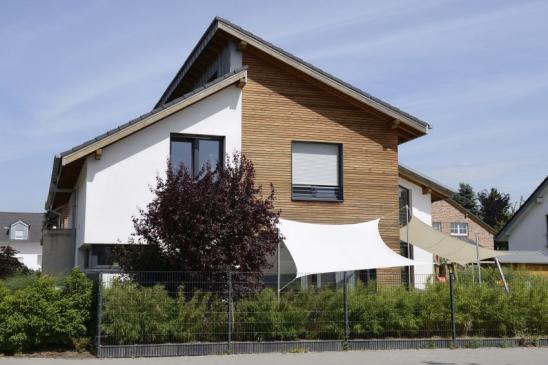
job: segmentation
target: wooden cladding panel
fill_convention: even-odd
[[[397,151],[398,139],[397,132],[390,129],[391,118],[381,116],[378,112],[365,110],[319,87],[314,81],[303,74],[297,74],[278,61],[267,59],[251,46],[243,51],[243,63],[248,66],[248,82],[243,90],[242,113],[242,151],[255,165],[257,183],[267,189],[272,182],[276,192],[276,207],[281,209],[283,218],[305,222],[338,224],[362,222],[384,216],[381,222],[381,234],[390,247],[399,251],[398,194],[398,166]],[[291,201],[291,142],[296,140],[343,143],[343,180],[344,202]]]

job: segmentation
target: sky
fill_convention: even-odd
[[[441,0],[393,1],[173,1],[113,0],[97,1],[3,0],[0,6],[0,211],[42,211],[47,196],[54,154],[68,149],[151,110],[214,16],[219,15],[350,83],[431,124],[433,128],[428,135],[401,145],[399,151],[400,162],[456,190],[460,181],[469,183],[478,191],[492,187],[511,194],[512,200],[527,197],[548,173],[548,1],[445,1]]]

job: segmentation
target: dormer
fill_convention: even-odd
[[[10,240],[28,240],[29,238],[29,225],[26,223],[20,220],[18,220],[18,221],[11,224],[9,230],[9,234]]]

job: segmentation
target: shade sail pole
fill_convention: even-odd
[[[280,243],[278,240],[277,249],[277,299],[278,305],[280,302],[281,282],[280,263]]]
[[[407,249],[407,258],[411,260],[411,255],[409,239],[409,206],[407,203],[405,207],[406,209],[406,219],[407,235],[406,239]],[[411,266],[407,266],[408,282],[408,287],[410,290],[411,284]]]
[[[506,293],[509,293],[509,288],[507,283],[502,269],[499,261],[497,257],[495,257],[494,260],[497,266],[502,280],[505,288]]]
[[[476,260],[478,271],[478,283],[480,284],[482,283],[481,274],[480,258],[479,251],[479,239],[478,234],[475,235],[476,251]]]

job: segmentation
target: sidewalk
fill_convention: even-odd
[[[0,365],[56,365],[141,365],[154,363],[156,365],[211,365],[215,364],[232,365],[294,365],[355,365],[359,364],[388,365],[472,365],[516,365],[520,364],[529,365],[543,365],[548,364],[548,348],[484,348],[480,349],[463,349],[449,350],[445,349],[429,350],[405,350],[353,352],[334,352],[295,354],[222,355],[218,356],[188,357],[126,359],[66,359],[18,358],[8,357],[0,358]]]

